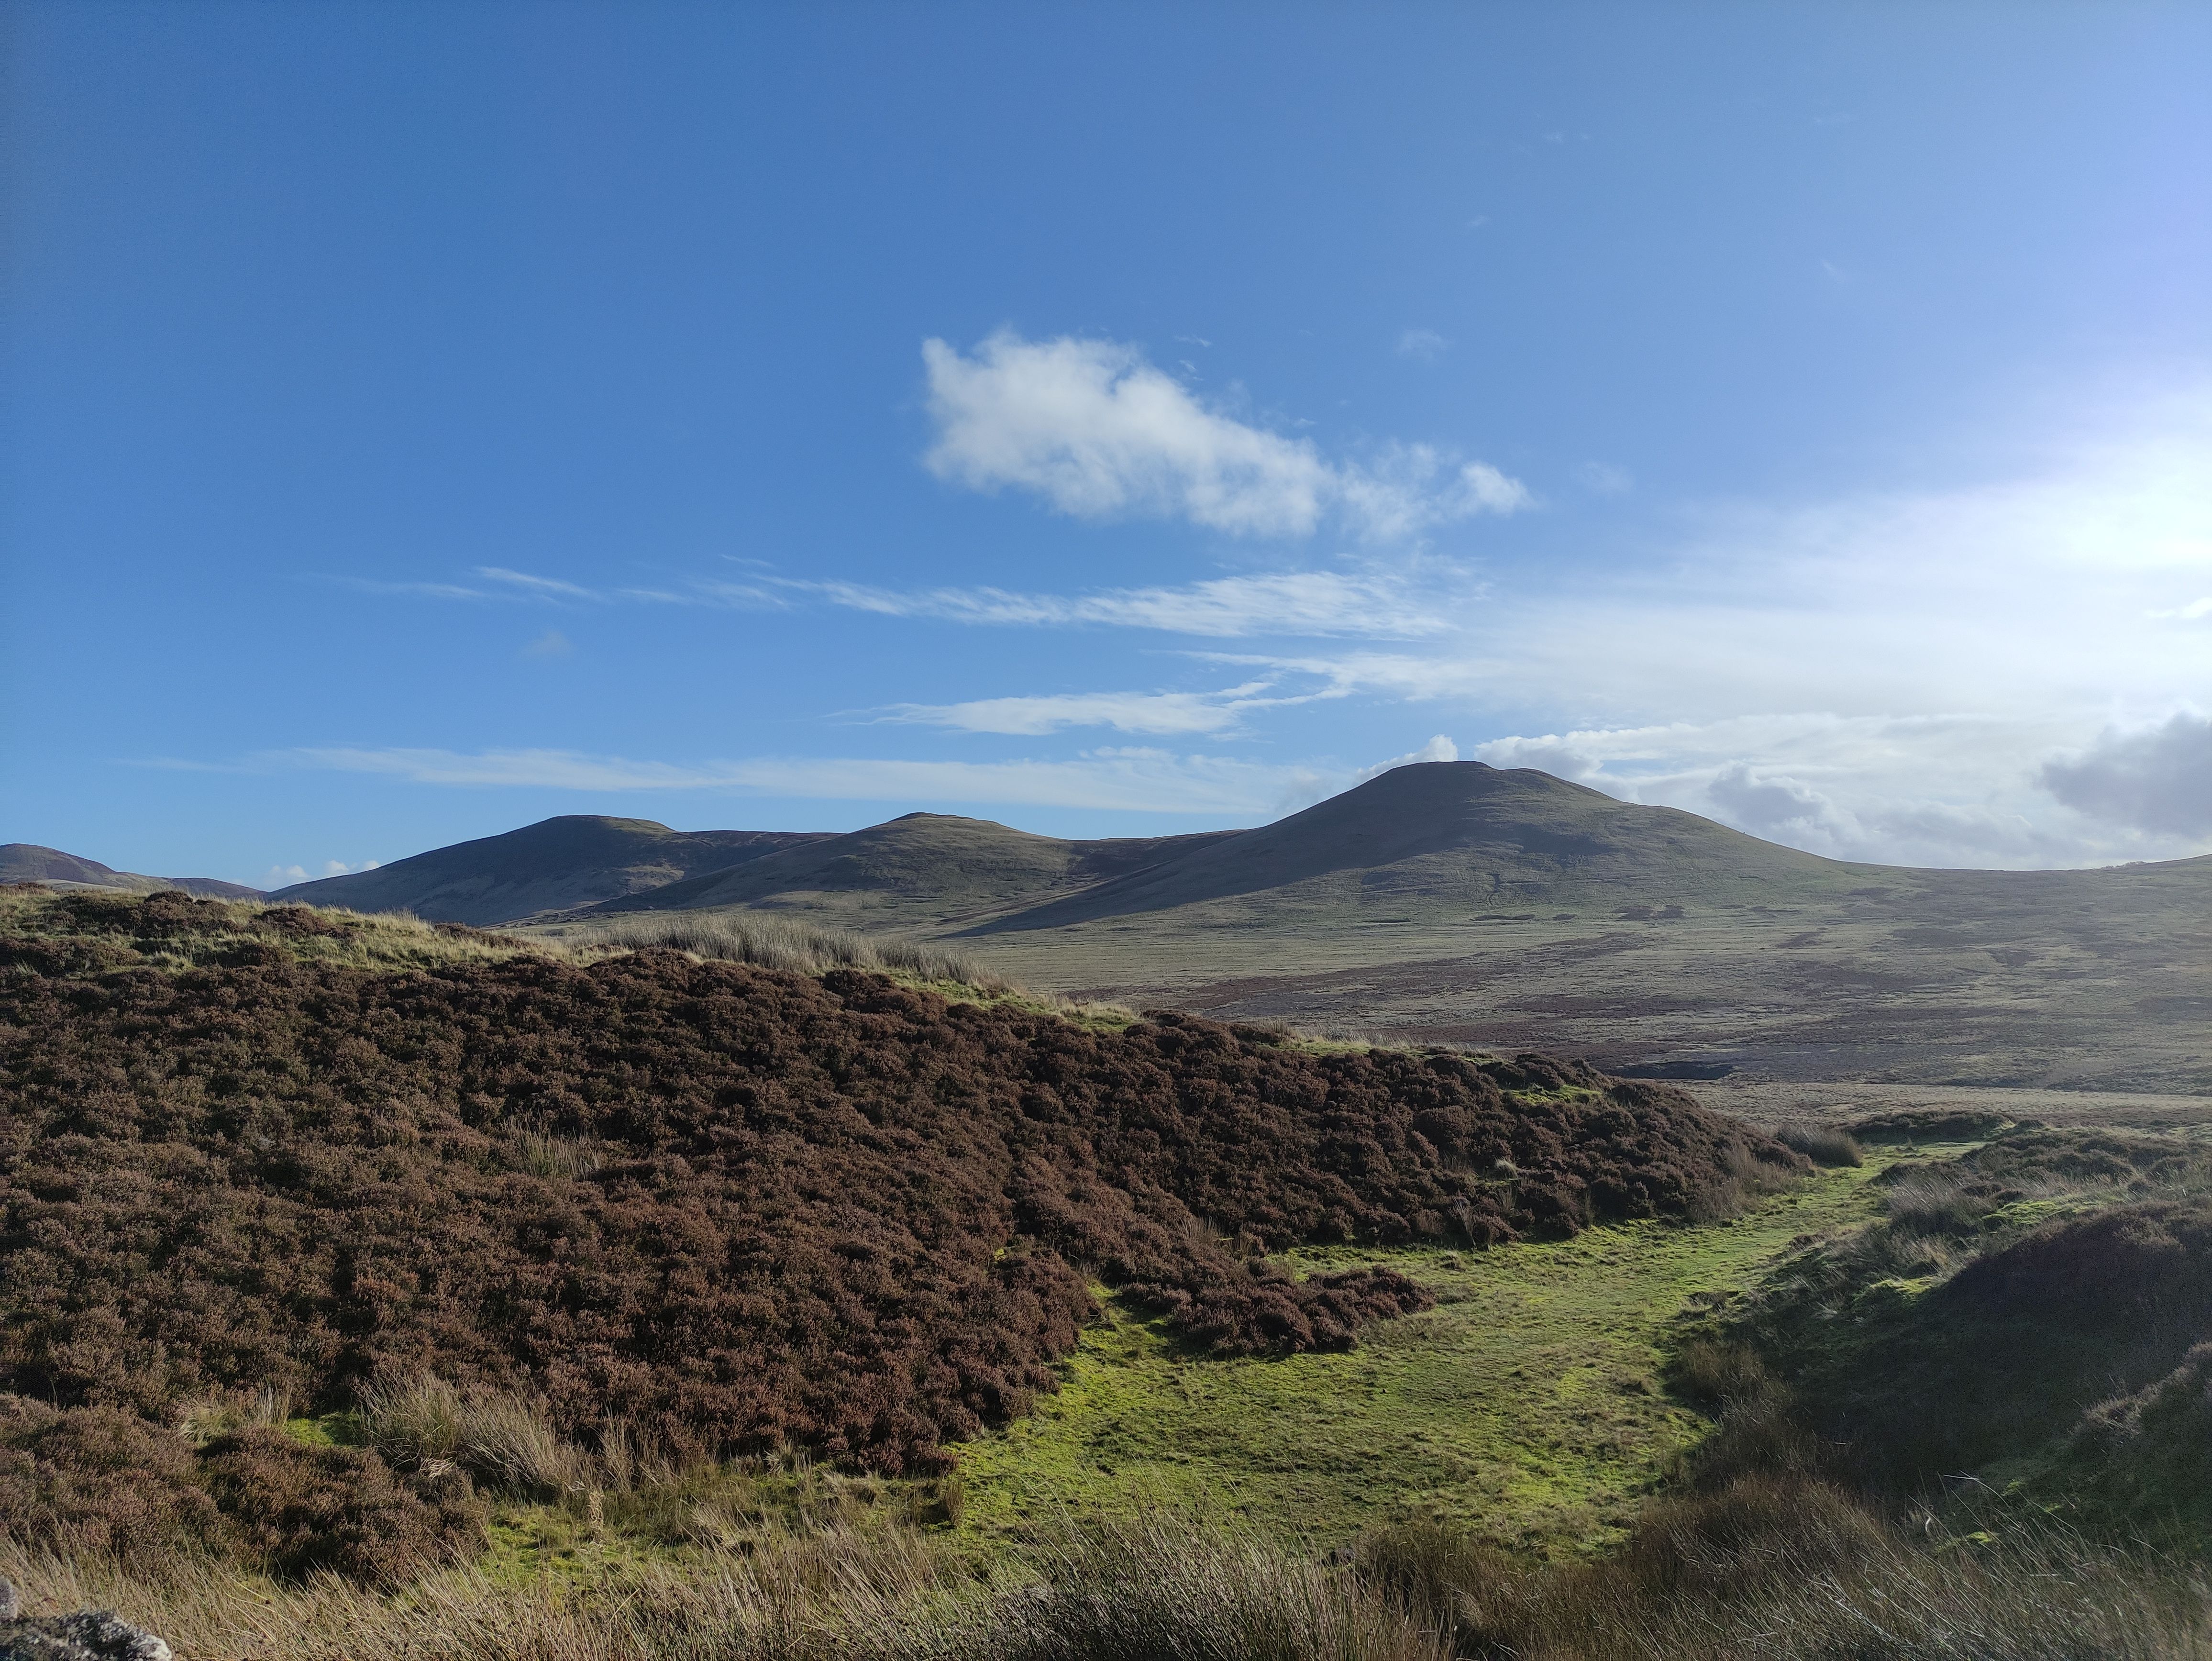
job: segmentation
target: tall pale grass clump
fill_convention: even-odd
[[[1311,1552],[1292,1554],[1255,1536],[1199,1528],[1189,1519],[1159,1512],[1116,1525],[1068,1532],[1045,1546],[1032,1561],[1036,1580],[975,1610],[945,1654],[959,1658],[1005,1658],[1005,1661],[1450,1661],[1443,1633],[1412,1618],[1348,1572]]]
[[[1772,1132],[1778,1141],[1822,1166],[1830,1168],[1860,1167],[1864,1164],[1863,1150],[1856,1140],[1844,1129],[1814,1124],[1784,1125]]]
[[[202,1661],[1447,1661],[1455,1657],[1575,1661],[2201,1661],[2212,1655],[2212,1592],[2201,1566],[2132,1563],[2056,1533],[1992,1548],[1963,1541],[1936,1552],[1903,1539],[1834,1488],[1771,1476],[1651,1507],[1621,1553],[1595,1562],[1530,1567],[1431,1524],[1371,1535],[1355,1553],[1291,1548],[1164,1515],[1051,1537],[985,1569],[946,1537],[898,1528],[757,1538],[740,1551],[709,1548],[601,1580],[545,1577],[524,1584],[465,1569],[435,1575],[395,1597],[325,1579],[286,1586],[192,1558],[132,1573],[96,1558],[68,1562],[0,1542],[0,1567],[33,1613],[108,1607]]]
[[[402,1384],[370,1386],[361,1396],[361,1419],[365,1439],[392,1463],[404,1469],[420,1469],[438,1461],[449,1462],[495,1491],[550,1499],[592,1487],[595,1474],[585,1452],[562,1439],[537,1408],[512,1393],[489,1391],[464,1396],[441,1379],[426,1377]]]
[[[1362,1542],[1360,1577],[1415,1624],[1446,1637],[1456,1656],[1540,1658],[1545,1661],[2199,1661],[2212,1654],[2212,1591],[2201,1566],[2130,1561],[2056,1531],[1988,1546],[1961,1540],[1940,1551],[1907,1542],[1837,1489],[1803,1479],[1763,1475],[1740,1481],[1720,1493],[1655,1502],[1620,1553],[1597,1561],[1529,1568],[1431,1524],[1399,1527]]]
[[[813,973],[842,968],[903,973],[925,980],[958,983],[994,995],[1021,989],[968,956],[910,939],[872,936],[821,927],[770,914],[727,912],[709,915],[649,914],[618,919],[564,936],[564,943],[576,948],[630,951],[663,946],[701,957],[787,971]]]

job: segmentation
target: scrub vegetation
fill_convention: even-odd
[[[2212,1653],[2207,1538],[2212,1153],[2181,1136],[1981,1122],[1791,1124],[1775,1138],[1703,1111],[1678,1091],[1547,1060],[1375,1050],[1166,1015],[1067,1014],[933,958],[841,959],[834,935],[520,940],[305,909],[20,890],[0,895],[0,1566],[33,1609],[111,1605],[194,1658],[1138,1658],[2183,1657]]]

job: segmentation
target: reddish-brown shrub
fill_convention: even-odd
[[[201,1477],[230,1526],[232,1548],[274,1575],[292,1579],[324,1571],[368,1583],[398,1584],[435,1566],[479,1552],[486,1543],[486,1509],[457,1473],[410,1488],[371,1449],[305,1445],[271,1427],[253,1427],[217,1439],[201,1452]]]
[[[178,1434],[112,1406],[64,1410],[12,1396],[0,1396],[0,1531],[21,1543],[70,1554],[90,1554],[137,1563],[154,1563],[179,1549],[210,1545],[220,1536],[222,1521],[208,1495],[194,1483],[193,1451]]]
[[[648,951],[583,968],[536,958],[401,974],[286,961],[189,971],[0,977],[0,1387],[156,1415],[184,1393],[275,1384],[303,1403],[340,1406],[370,1377],[439,1376],[540,1396],[569,1435],[623,1414],[674,1448],[805,1444],[887,1469],[941,1464],[936,1445],[1025,1410],[1092,1311],[1086,1279],[1121,1286],[1196,1341],[1231,1354],[1347,1346],[1362,1321],[1424,1305],[1420,1289],[1385,1269],[1297,1281],[1245,1254],[1316,1241],[1492,1243],[1608,1218],[1670,1215],[1748,1159],[1802,1163],[1664,1085],[1609,1081],[1575,1063],[1376,1051],[1325,1056],[1174,1013],[1103,1031],[1016,1007],[957,1004],[855,970],[812,977]],[[193,927],[199,901],[88,899],[83,925],[143,939]],[[551,1136],[574,1157],[531,1159],[515,1150]]]

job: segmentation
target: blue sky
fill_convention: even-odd
[[[2167,856],[2212,849],[2212,12],[2200,6],[98,5],[10,7],[3,839],[54,844],[129,869],[267,882],[384,860],[565,811],[637,814],[681,826],[847,829],[921,807],[1094,837],[1263,822],[1414,754],[1533,765],[1844,858],[2014,867]]]

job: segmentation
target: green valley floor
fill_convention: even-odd
[[[1352,1353],[1230,1362],[1182,1353],[1158,1326],[1114,1304],[1065,1369],[1063,1388],[1026,1420],[959,1449],[968,1528],[986,1536],[1153,1506],[1189,1510],[1327,1545],[1410,1515],[1458,1523],[1511,1548],[1550,1556],[1589,1552],[1614,1541],[1669,1464],[1705,1433],[1708,1421],[1667,1396],[1661,1378],[1666,1355],[1684,1317],[1720,1308],[1796,1242],[1858,1226],[1875,1213],[1867,1181],[1893,1156],[1876,1155],[1863,1168],[1829,1171],[1729,1224],[1694,1227],[1652,1223],[1594,1229],[1571,1240],[1468,1252],[1337,1249],[1297,1253],[1302,1272],[1383,1261],[1435,1290],[1435,1310],[1371,1329]],[[1943,1157],[1959,1149],[1929,1147],[1918,1157]]]

